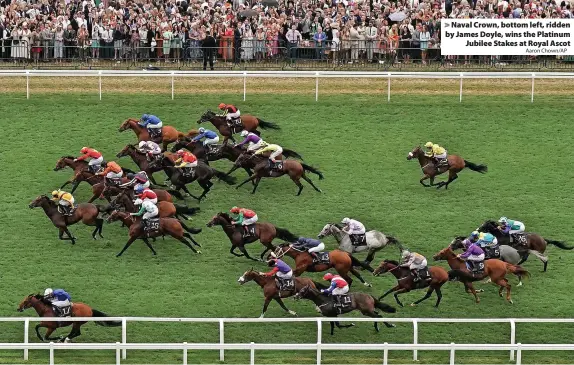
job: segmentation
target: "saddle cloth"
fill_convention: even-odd
[[[366,234],[354,234],[350,235],[351,242],[353,246],[362,246],[367,244],[366,241]]]
[[[321,252],[317,253],[317,258],[313,258],[313,264],[330,264],[330,259],[329,252]]]

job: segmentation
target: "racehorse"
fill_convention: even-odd
[[[71,192],[69,193],[73,194],[79,185],[80,181],[75,181],[75,176],[82,171],[88,169],[88,162],[84,160],[75,161],[76,157],[72,156],[62,156],[57,162],[55,168],[52,170],[58,171],[66,167],[70,167],[74,172],[74,177],[66,181],[59,189],[62,189],[69,184],[73,183]]]
[[[346,280],[350,288],[353,281],[349,275],[349,272],[356,276],[366,287],[371,287],[371,284],[367,283],[362,277],[359,272],[354,269],[353,265],[361,266],[361,262],[348,253],[340,250],[335,250],[328,252],[329,258],[329,262],[314,262],[313,257],[307,251],[303,251],[285,242],[274,249],[272,256],[282,259],[285,255],[295,259],[295,268],[293,271],[294,276],[299,276],[305,272],[322,272],[334,268],[341,277]]]
[[[166,157],[162,160],[162,166],[164,171],[173,185],[175,186],[176,190],[182,189],[191,197],[199,201],[204,198],[211,189],[213,184],[210,180],[215,176],[229,185],[232,185],[236,183],[236,179],[232,176],[228,176],[224,173],[209,166],[202,161],[198,161],[197,166],[193,168],[193,172],[191,176],[184,175],[181,169],[175,167],[173,161]],[[198,197],[191,194],[185,185],[196,181],[196,179],[203,190],[202,194]]]
[[[59,240],[70,240],[73,245],[76,239],[69,230],[68,227],[80,221],[86,225],[91,226],[96,226],[92,234],[93,239],[96,240],[96,234],[103,238],[102,234],[103,224],[103,219],[98,218],[99,213],[99,209],[96,205],[89,203],[79,203],[76,208],[70,216],[65,216],[64,214],[60,213],[58,205],[47,196],[45,195],[40,195],[29,204],[30,209],[41,207],[53,224],[59,231]],[[63,237],[66,232],[67,238]]]
[[[484,261],[484,270],[483,274],[476,276],[467,269],[465,261],[457,257],[453,250],[448,246],[433,256],[433,260],[446,260],[452,270],[449,273],[449,278],[458,278],[465,286],[467,292],[470,290],[474,296],[477,304],[480,301],[472,284],[472,282],[480,280],[488,276],[494,284],[499,285],[499,296],[502,296],[503,289],[506,289],[506,300],[512,304],[511,293],[511,286],[506,278],[507,271],[515,275],[528,277],[530,273],[518,265],[509,264],[497,259],[492,259]]]
[[[319,309],[321,314],[326,317],[336,317],[340,314],[347,313],[358,309],[364,316],[375,318],[383,318],[376,310],[376,308],[388,313],[395,313],[396,309],[378,300],[374,297],[368,294],[360,293],[352,293],[348,294],[351,299],[350,305],[346,307],[337,307],[332,297],[324,296],[316,289],[308,285],[303,288],[295,295],[295,299],[303,298],[313,301]],[[341,325],[331,321],[331,335],[334,335],[334,329],[335,323],[340,328],[351,327],[354,325]],[[378,323],[374,321],[374,328],[379,333]],[[389,329],[396,326],[385,322],[384,323]]]
[[[561,249],[568,250],[574,249],[574,247],[565,246],[565,242],[547,239],[535,233],[524,233],[526,240],[524,248],[529,251],[522,255],[522,259],[518,264],[523,263],[528,258],[529,254],[532,254],[539,258],[543,263],[543,271],[547,271],[548,258],[542,255],[546,250],[548,244],[551,244]],[[510,236],[502,233],[496,222],[490,220],[482,224],[477,230],[483,232],[490,233],[496,237],[500,245],[507,245],[515,247],[520,252],[522,247],[515,242],[511,243],[510,240]]]
[[[518,265],[521,261],[522,258],[520,253],[514,247],[503,245],[498,247],[500,254],[500,260],[514,265]],[[465,236],[458,236],[453,239],[450,244],[450,248],[454,251],[458,249],[465,249],[463,242],[466,238]],[[523,286],[521,275],[518,276],[519,281],[518,286]]]
[[[390,289],[377,299],[380,300],[389,294],[394,292],[394,297],[397,303],[403,308],[403,305],[398,298],[398,294],[406,293],[412,290],[428,288],[425,296],[410,305],[414,306],[431,297],[432,293],[436,291],[437,299],[435,306],[437,309],[442,299],[441,287],[449,280],[448,272],[439,266],[432,266],[428,267],[431,280],[430,282],[423,282],[422,277],[418,282],[414,282],[410,269],[406,267],[401,267],[397,261],[389,260],[385,260],[372,272],[376,276],[389,272],[393,274],[397,280],[397,285]]]
[[[160,185],[155,180],[152,173],[158,172],[163,170],[161,165],[161,161],[153,162],[149,161],[147,155],[141,152],[132,144],[128,144],[116,155],[117,159],[125,156],[129,156],[138,167],[140,171],[144,171],[149,178],[151,183],[155,185]]]
[[[444,186],[447,190],[449,184],[458,178],[458,173],[467,167],[473,171],[483,174],[488,170],[486,165],[478,165],[464,159],[457,155],[448,155],[447,160],[449,165],[447,166],[437,168],[432,157],[428,157],[420,146],[416,146],[407,156],[407,161],[417,157],[424,175],[420,182],[424,187],[435,186],[434,181],[435,177],[448,171],[449,173],[448,181],[436,183],[437,189]],[[430,186],[424,183],[426,179],[430,179]]]
[[[106,220],[109,222],[120,220],[127,226],[129,227],[129,239],[122,250],[115,256],[117,257],[121,256],[134,241],[140,238],[142,238],[148,247],[152,251],[153,255],[157,254],[149,242],[145,238],[149,238],[168,235],[183,243],[195,253],[202,253],[198,251],[185,239],[188,238],[198,247],[202,246],[194,240],[190,233],[184,231],[184,229],[180,221],[174,218],[159,218],[159,228],[155,231],[145,232],[141,220],[137,217],[132,216],[128,213],[114,210]]]
[[[221,150],[225,157],[226,158],[231,161],[234,162],[246,151],[240,147],[227,144],[222,146]],[[301,155],[296,152],[292,150],[287,149],[283,149],[283,153],[276,157],[276,160],[284,160],[287,158],[292,158],[300,160],[303,160]],[[255,168],[258,159],[245,159],[242,163],[242,167],[248,174],[250,177],[252,174],[251,169]],[[231,175],[231,174],[240,167],[234,164],[231,169],[227,173],[227,175]],[[265,152],[260,156],[268,158],[270,156],[271,152]]]
[[[300,181],[301,178],[311,185],[317,192],[321,193],[322,191],[317,187],[314,184],[310,178],[306,176],[305,171],[311,172],[319,176],[319,180],[324,179],[322,172],[313,167],[295,160],[286,160],[282,161],[282,167],[280,171],[270,169],[267,158],[249,153],[244,153],[238,157],[234,164],[236,167],[250,167],[249,160],[255,164],[253,176],[252,175],[237,186],[237,189],[248,182],[253,181],[254,183],[252,194],[254,194],[262,177],[271,178],[281,177],[287,173],[291,179],[299,188],[299,189],[296,195],[299,196],[303,190],[303,186]]]
[[[129,118],[120,125],[119,132],[125,131],[129,129],[132,129],[136,135],[139,141],[147,141],[152,140],[146,127],[139,125],[139,120],[131,118]],[[177,131],[174,127],[170,126],[162,126],[162,151],[167,151],[168,145],[171,143],[176,141],[180,135],[185,135],[182,133]],[[195,131],[191,131],[190,134]]]
[[[290,314],[296,316],[297,313],[287,308],[281,299],[289,297],[294,295],[304,287],[308,285],[314,288],[326,289],[327,287],[313,281],[312,279],[303,277],[293,277],[294,287],[292,290],[286,290],[280,291],[277,285],[275,277],[265,276],[263,273],[255,271],[252,268],[245,272],[238,280],[239,284],[242,285],[248,282],[253,281],[259,285],[263,290],[265,299],[262,312],[259,318],[264,318],[268,306],[272,300],[275,300],[281,307],[283,309]]]
[[[207,122],[211,122],[214,127],[218,129],[219,133],[224,137],[223,144],[227,144],[230,138],[235,143],[233,136],[234,133],[238,133],[242,130],[246,130],[255,134],[260,135],[260,133],[257,129],[259,126],[264,129],[280,130],[280,127],[274,123],[265,121],[256,117],[249,115],[241,115],[240,120],[241,120],[242,128],[230,127],[225,116],[220,116],[208,109],[200,118],[197,123],[199,124]]]
[[[254,261],[259,261],[250,256],[244,246],[258,240],[265,246],[265,250],[260,254],[261,260],[266,252],[275,248],[272,244],[273,238],[278,238],[285,241],[294,242],[299,238],[287,230],[277,227],[270,223],[263,223],[259,222],[255,223],[253,234],[249,234],[246,238],[244,227],[240,226],[238,227],[232,224],[232,218],[226,213],[221,212],[216,215],[207,223],[207,227],[221,226],[231,242],[231,246],[230,253],[238,257],[244,256]],[[234,249],[239,249],[242,254],[237,254]]]
[[[43,321],[35,326],[35,330],[39,339],[44,342],[48,341],[69,342],[74,338],[81,335],[81,326],[87,322],[81,321],[68,322],[58,321]],[[47,302],[41,294],[32,294],[24,298],[16,310],[20,313],[29,308],[33,308],[40,317],[56,317],[52,307],[51,303]],[[71,312],[71,317],[108,317],[108,315],[92,308],[85,304],[80,302],[72,303]],[[65,337],[50,337],[53,332],[58,328],[72,326],[71,332]],[[107,327],[117,327],[122,325],[122,321],[95,321],[96,325]],[[46,328],[45,336],[41,336],[39,328]]]
[[[402,245],[395,237],[387,236],[381,232],[373,230],[366,232],[366,245],[356,246],[352,244],[349,234],[342,231],[342,227],[334,223],[330,223],[325,225],[318,235],[319,240],[320,239],[330,235],[333,236],[339,245],[339,249],[349,253],[350,254],[367,250],[368,254],[363,264],[368,265],[372,262],[376,253],[377,252],[385,247],[389,244],[396,244],[401,252],[403,249]],[[370,269],[371,273],[374,270]]]
[[[156,205],[159,212],[159,217],[165,218],[166,217],[173,217],[182,220],[189,220],[188,216],[195,215],[200,209],[199,207],[195,208],[190,208],[186,206],[176,205],[171,202],[163,201],[158,201]],[[118,207],[124,207],[127,212],[135,212],[138,210],[135,205],[132,199],[124,188],[112,201],[110,205],[113,208]]]

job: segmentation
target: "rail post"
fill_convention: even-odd
[[[183,347],[184,345],[183,352],[183,365],[187,365],[188,363],[188,353],[187,342],[183,342]]]
[[[121,363],[121,349],[120,342],[116,342],[116,365],[120,365]]]
[[[517,344],[516,359],[516,365],[521,365],[522,361],[522,356],[521,343],[519,343]]]
[[[462,102],[463,85],[463,73],[460,73],[460,85],[459,98],[459,102]]]
[[[317,365],[320,365],[322,360],[322,351],[320,346],[322,343],[322,321],[319,319],[317,319],[317,355]]]
[[[456,345],[452,342],[451,342],[450,359],[450,365],[455,365],[455,350],[454,345]]]
[[[418,322],[417,320],[413,320],[413,344],[416,345],[418,344]],[[418,361],[418,350],[414,349],[416,350],[413,350],[413,361]]]
[[[98,73],[99,77],[99,99],[101,102],[102,98],[102,72],[101,69]]]
[[[30,323],[29,319],[26,319],[24,323],[24,344],[28,344],[29,342],[29,325]],[[24,351],[24,359],[26,362],[29,358],[29,352],[28,348],[25,348]]]
[[[390,71],[387,75],[388,79],[387,96],[387,101],[390,102],[391,96],[391,75]]]
[[[535,73],[532,73],[531,88],[531,103],[533,103],[534,99],[534,95],[535,79]]]
[[[243,101],[246,101],[246,86],[247,72],[243,72]]]
[[[28,70],[26,72],[26,94],[28,100],[29,98],[29,76],[30,74]]]
[[[515,321],[516,320],[512,319],[510,321],[511,330],[510,337],[510,341],[511,345],[515,345],[516,337],[516,326]],[[510,353],[510,361],[513,361],[515,356],[514,355],[514,350],[511,350]]]
[[[122,320],[122,343],[123,345],[127,344],[127,321],[124,317]],[[127,357],[127,349],[124,347],[122,350],[122,359],[124,359],[124,361]]]
[[[54,343],[52,342],[50,342],[49,347],[49,363],[50,365],[54,365],[54,347],[53,349]]]
[[[220,319],[219,322],[219,327],[220,343],[222,346],[225,342],[224,335],[224,323],[223,319]],[[220,361],[223,362],[224,360],[224,354],[225,350],[224,349],[220,349]]]
[[[251,342],[250,345],[250,365],[255,365],[255,355],[254,342]]]
[[[316,103],[318,101],[319,89],[319,72],[316,72],[316,86],[315,84],[316,88],[315,99]]]
[[[383,347],[383,365],[388,365],[388,343],[386,342],[384,342]]]
[[[171,99],[174,100],[174,72],[171,72]]]

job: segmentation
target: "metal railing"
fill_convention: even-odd
[[[166,318],[142,317],[90,317],[50,318],[50,321],[122,321],[121,341],[114,343],[28,343],[30,322],[46,321],[46,318],[32,317],[28,318],[8,317],[0,317],[0,322],[24,322],[24,343],[0,343],[0,349],[24,350],[24,360],[28,360],[29,350],[50,350],[50,365],[54,364],[54,351],[58,349],[95,350],[116,350],[116,364],[127,358],[127,350],[183,350],[183,364],[187,364],[187,350],[219,350],[219,361],[225,361],[225,350],[251,350],[250,364],[255,364],[255,350],[293,350],[293,344],[241,343],[225,343],[225,323],[298,323],[302,322],[315,323],[317,330],[317,339],[316,343],[296,344],[298,350],[316,351],[316,365],[322,364],[322,351],[359,350],[383,351],[383,365],[388,363],[388,351],[393,350],[413,351],[413,361],[418,361],[418,351],[450,351],[450,364],[455,364],[455,351],[469,350],[510,351],[510,361],[515,361],[517,365],[522,364],[522,351],[574,351],[574,344],[526,344],[516,343],[516,323],[574,323],[574,318],[482,318],[470,319],[440,318],[376,318],[378,322],[410,323],[413,327],[413,342],[408,344],[377,343],[373,344],[355,344],[323,343],[323,322],[331,322],[332,318]],[[510,344],[419,344],[419,326],[424,323],[495,323],[508,324],[510,328]],[[219,324],[219,344],[207,343],[127,343],[127,326],[128,322],[166,322],[189,323],[208,323]],[[373,322],[374,318],[350,318],[336,318],[340,322]]]

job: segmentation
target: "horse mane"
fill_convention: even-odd
[[[76,157],[69,155],[65,155],[60,158],[67,159],[72,159],[72,160],[76,158]]]
[[[385,260],[385,262],[392,264],[396,266],[399,266],[400,265],[398,261],[392,260]]]
[[[337,223],[333,223],[334,226],[340,230],[344,229],[343,228],[343,227],[342,225]]]
[[[232,219],[231,218],[227,213],[223,212],[220,212],[216,215],[225,219],[229,222],[231,222]]]
[[[455,238],[453,239],[458,240],[462,240],[466,239],[466,236],[455,236]]]

